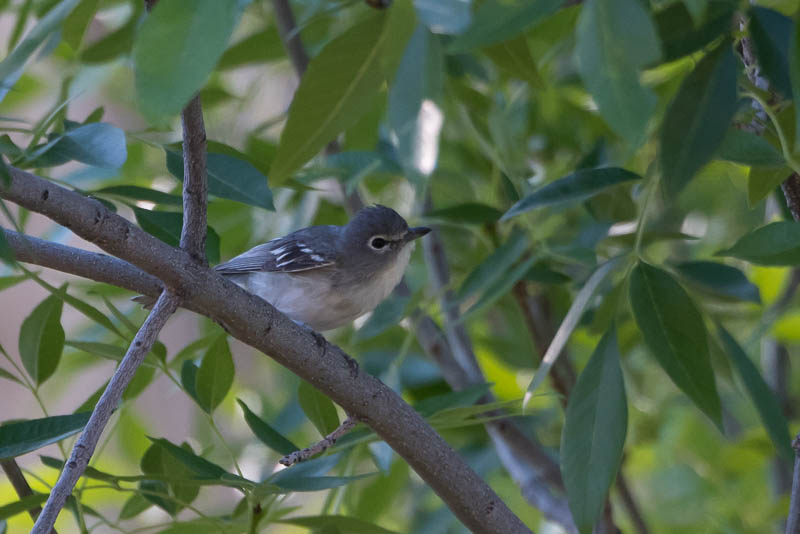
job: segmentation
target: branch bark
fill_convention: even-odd
[[[152,348],[162,327],[177,307],[178,301],[176,296],[164,291],[150,314],[134,338],[125,355],[95,407],[87,424],[73,448],[69,459],[65,464],[62,472],[32,530],[32,534],[44,534],[50,532],[58,515],[77,482],[87,467],[101,435],[113,412],[121,400],[123,393],[132,379],[138,367]]]
[[[194,260],[202,265],[207,265],[205,250],[207,227],[207,197],[208,193],[206,169],[206,137],[200,95],[195,95],[182,111],[183,145],[184,175],[183,184],[183,224],[180,242],[180,247],[185,250]]]
[[[795,451],[794,471],[792,485],[789,513],[788,512],[785,534],[800,534],[800,434],[798,434],[793,441],[792,446]]]
[[[156,277],[180,296],[188,308],[196,310],[218,322],[234,337],[273,357],[276,361],[311,383],[350,413],[373,428],[434,490],[466,526],[475,532],[500,533],[531,532],[491,489],[425,421],[393,391],[375,378],[360,371],[356,363],[340,349],[296,325],[265,301],[245,291],[216,273],[193,262],[188,254],[165,244],[107,209],[100,203],[16,168],[11,168],[12,181],[8,188],[0,190],[0,197],[47,216],[112,254]]]
[[[0,466],[20,499],[30,496],[34,494],[15,459],[12,458],[0,461]],[[38,506],[27,511],[34,521],[41,512],[42,508]],[[56,530],[52,528],[49,534],[57,534]]]

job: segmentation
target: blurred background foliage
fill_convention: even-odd
[[[482,426],[482,411],[471,406],[487,392],[562,465],[571,510],[581,531],[591,530],[609,489],[613,521],[624,533],[779,532],[788,510],[791,470],[790,428],[796,431],[796,358],[800,320],[795,294],[800,237],[779,185],[798,169],[794,98],[800,93],[800,48],[796,0],[741,2],[722,0],[593,0],[586,2],[487,0],[398,0],[384,10],[357,1],[293,0],[296,30],[312,60],[300,88],[283,44],[272,1],[162,0],[148,16],[142,0],[0,0],[0,145],[2,181],[8,162],[94,197],[168,243],[177,244],[181,219],[180,107],[199,89],[209,138],[209,259],[212,264],[302,226],[347,222],[343,193],[391,206],[412,221],[437,227],[451,276],[445,287],[431,284],[431,251],[416,251],[406,277],[411,293],[387,299],[373,314],[327,336],[419,409],[535,532],[563,532],[525,501]],[[59,532],[377,532],[451,533],[465,530],[391,449],[361,427],[321,458],[284,471],[275,470],[279,456],[319,439],[345,415],[328,400],[275,363],[223,335],[218,325],[184,311],[172,320],[124,398],[86,475],[57,525]],[[123,290],[12,262],[0,239],[5,266],[0,269],[0,407],[0,457],[18,459],[34,491],[47,493],[72,440],[52,445],[80,428],[94,403],[145,314]],[[456,394],[416,340],[417,308],[444,324],[442,297],[456,306],[487,382]],[[52,240],[92,248],[47,220],[3,202],[2,226]],[[565,390],[555,386],[539,363],[561,322],[570,339],[551,371],[592,369]],[[43,501],[41,495],[20,505],[9,483],[1,479],[0,531],[25,532],[32,520],[22,512]],[[615,481],[619,466],[645,526],[636,522]],[[67,416],[38,423],[14,427],[20,420]],[[522,400],[537,374],[523,413]],[[335,138],[339,145],[316,157]]]

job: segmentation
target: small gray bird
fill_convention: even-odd
[[[339,327],[374,309],[399,283],[408,264],[415,240],[431,231],[425,227],[410,228],[405,220],[391,208],[377,205],[361,209],[345,226],[328,225],[307,227],[255,247],[229,261],[216,266],[215,270],[240,286],[264,299],[295,321],[318,331],[323,331]]]

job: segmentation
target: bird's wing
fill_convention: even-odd
[[[281,238],[274,239],[264,244],[259,245],[232,259],[215,267],[216,271],[225,275],[246,274],[252,272],[297,272],[320,268],[334,264],[336,259],[334,244],[338,234],[338,227],[332,226],[318,226],[299,230]]]

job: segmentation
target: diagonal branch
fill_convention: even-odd
[[[31,534],[44,534],[50,532],[58,515],[77,482],[87,467],[101,435],[107,423],[121,400],[123,393],[132,379],[138,367],[152,348],[162,327],[178,305],[177,297],[164,290],[150,314],[134,338],[125,355],[95,407],[87,424],[74,446],[69,459],[65,464],[57,482],[53,488],[42,512],[37,519]]]
[[[77,234],[155,277],[180,294],[186,307],[199,311],[224,326],[231,335],[265,353],[319,389],[348,412],[367,424],[399,454],[433,489],[468,528],[481,533],[513,533],[530,531],[492,490],[422,418],[392,390],[375,378],[360,370],[354,360],[340,349],[292,322],[267,302],[237,286],[214,272],[193,262],[185,252],[169,246],[112,212],[96,201],[15,168],[10,168],[12,179],[10,186],[0,189],[0,197],[42,214],[71,229]]]
[[[184,217],[180,245],[193,259],[203,265],[207,265],[205,250],[207,227],[207,202],[208,190],[206,170],[206,135],[201,104],[200,96],[196,94],[185,107],[182,112],[184,176],[183,183],[183,205]]]

